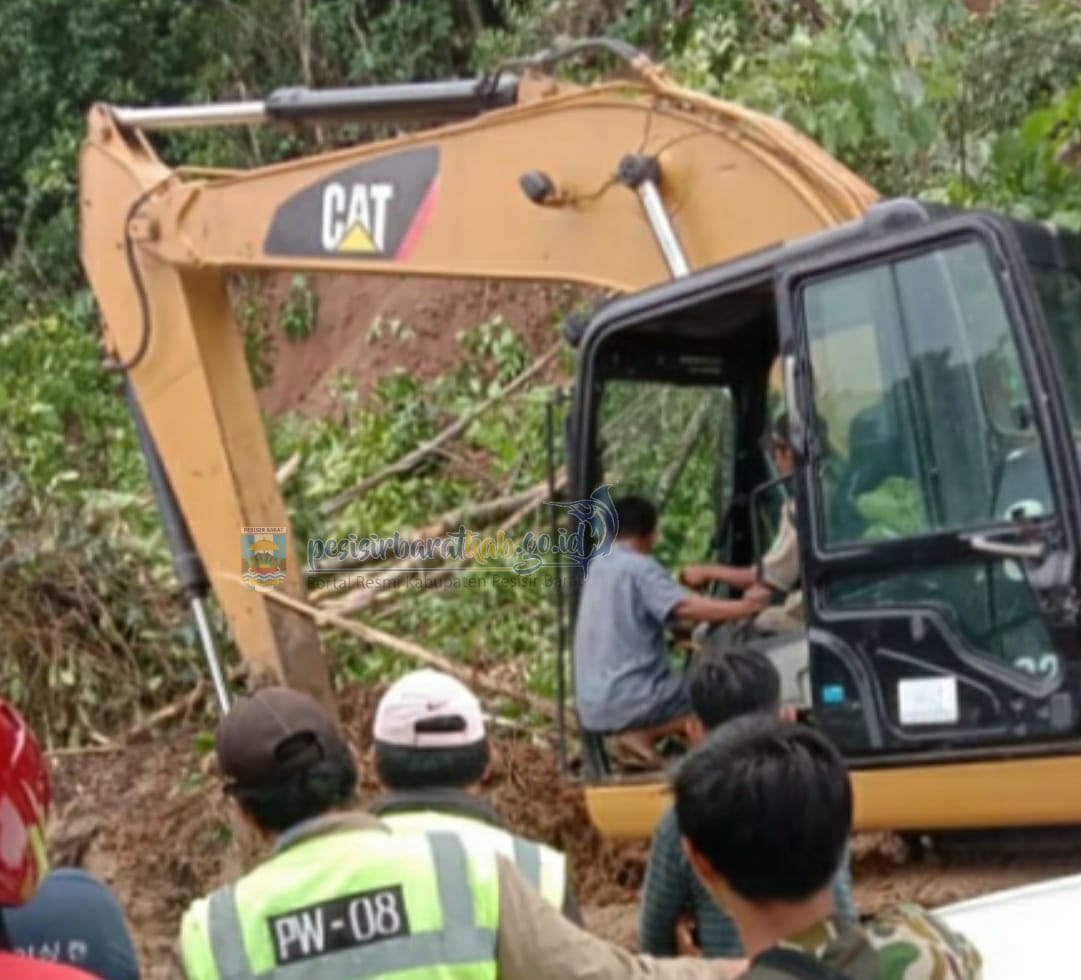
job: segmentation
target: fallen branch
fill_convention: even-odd
[[[118,743],[112,743],[105,745],[99,745],[68,747],[44,750],[47,757],[70,757],[100,754],[110,754],[122,751],[128,746]]]
[[[701,401],[681,436],[676,449],[676,454],[663,471],[658,484],[656,495],[656,503],[658,511],[662,511],[677,483],[704,431],[714,406],[712,400],[707,397]]]
[[[338,612],[356,612],[364,609],[371,605],[388,601],[400,597],[400,580],[372,591],[360,597],[353,603],[334,610]],[[424,587],[429,588],[449,579],[472,564],[474,558],[468,557],[451,566],[428,570],[420,569],[405,578],[411,579],[428,571],[434,573],[424,579]],[[548,493],[547,492],[536,494],[512,515],[496,530],[496,534],[501,532],[505,534],[542,504]]]
[[[212,689],[207,678],[200,678],[190,691],[158,709],[145,719],[129,729],[124,739],[124,743],[130,743],[151,731],[179,717],[190,713]],[[227,672],[227,681],[234,682],[244,676],[247,671],[247,665],[238,665]]]
[[[540,486],[539,482],[525,491],[500,497],[477,504],[464,504],[445,512],[429,524],[403,535],[403,539],[410,540],[442,537],[462,524],[469,522],[481,526],[512,511],[533,497]],[[341,569],[341,561],[333,559],[316,562],[316,568],[336,577],[356,574],[357,569]],[[418,564],[421,558],[410,561],[411,566]],[[316,594],[321,596],[325,590],[321,590]]]
[[[338,593],[336,597],[327,599],[323,607],[340,614],[359,611],[374,603],[390,596],[395,590],[426,570],[420,567],[427,559],[419,557],[404,562],[395,568],[409,570],[387,581],[391,573],[374,571],[360,580],[349,589]],[[520,495],[524,502],[496,529],[496,536],[500,532],[507,533],[527,515],[538,508],[550,493],[548,481],[544,480]],[[431,584],[444,580],[455,572],[468,566],[472,561],[472,557],[467,557],[450,566],[442,566],[431,570],[436,573],[434,578],[427,581]],[[556,476],[556,488],[560,488],[566,480],[566,472],[562,469]],[[437,537],[445,533],[445,529],[430,536]],[[378,587],[365,584],[373,582],[382,582]],[[360,595],[350,594],[363,589]]]
[[[470,424],[494,405],[520,388],[553,360],[563,346],[561,342],[554,345],[505,387],[481,403],[431,439],[387,466],[331,498],[321,506],[320,513],[324,516],[330,516],[339,511],[359,496],[392,477],[408,473],[428,456],[466,431]]]
[[[130,742],[136,740],[150,731],[180,716],[190,713],[205,695],[208,689],[208,682],[204,679],[200,679],[190,691],[179,699],[173,701],[154,712],[141,722],[131,728],[126,735],[125,741]]]
[[[299,451],[294,453],[290,458],[277,469],[276,476],[276,480],[279,487],[284,486],[295,474],[298,471],[302,458]]]
[[[362,624],[279,592],[263,593],[265,598],[309,617],[319,626],[331,625],[350,633],[370,644],[381,646],[454,676],[473,688],[510,699],[545,717],[554,720],[558,715],[558,708],[552,702],[522,690],[518,690],[481,673],[463,669],[445,655],[370,626]],[[569,712],[566,717],[568,731],[576,731],[576,723]],[[242,583],[242,578],[226,572],[223,577]]]

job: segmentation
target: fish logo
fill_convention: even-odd
[[[565,556],[586,573],[591,560],[609,555],[618,532],[618,516],[611,494],[611,484],[596,488],[589,497],[571,502],[547,501],[549,505],[565,510],[579,522],[580,534],[588,534],[589,544],[578,549],[578,553]]]
[[[241,532],[242,577],[249,588],[261,592],[275,591],[285,582],[286,573],[287,527],[275,527],[244,527]]]

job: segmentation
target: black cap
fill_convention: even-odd
[[[216,752],[220,770],[231,783],[249,786],[271,783],[284,775],[307,768],[323,760],[335,748],[348,751],[344,739],[327,711],[312,697],[299,691],[282,687],[269,687],[236,701],[217,729]]]

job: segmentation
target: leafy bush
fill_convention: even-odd
[[[288,339],[295,341],[306,339],[313,333],[317,325],[318,309],[318,298],[311,286],[307,276],[297,275],[292,277],[289,291],[278,313],[278,318],[282,331]]]

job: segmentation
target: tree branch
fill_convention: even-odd
[[[472,688],[510,699],[545,717],[554,720],[558,714],[558,707],[550,701],[503,683],[477,670],[466,670],[443,654],[407,640],[325,610],[319,609],[305,602],[279,592],[264,593],[264,598],[312,618],[318,626],[331,625],[350,633],[371,644],[383,647],[454,676]],[[566,718],[569,729],[576,730],[576,722],[569,714]],[[226,572],[225,577],[241,582],[241,577]]]
[[[413,469],[428,456],[447,443],[459,437],[472,422],[494,405],[520,388],[553,360],[562,346],[561,342],[554,345],[505,387],[468,412],[428,441],[387,466],[325,502],[320,509],[322,516],[330,516],[338,512],[359,496],[395,476],[404,475]]]

